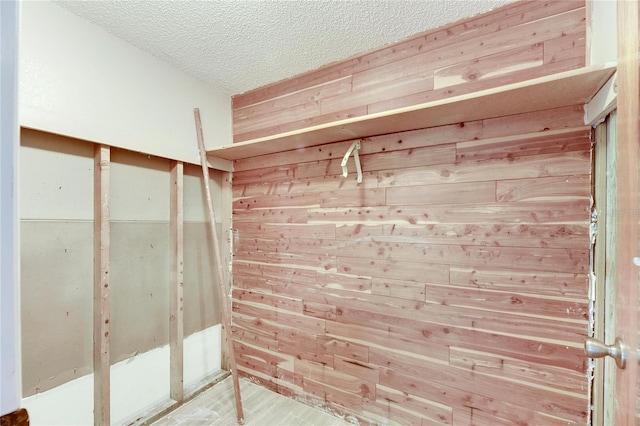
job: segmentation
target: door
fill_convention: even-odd
[[[598,239],[595,246],[594,265],[599,289],[591,296],[595,298],[594,312],[594,336],[599,339],[585,342],[586,352],[600,356],[610,355],[614,358],[596,362],[592,398],[594,408],[592,425],[621,426],[640,424],[640,381],[638,365],[638,335],[640,296],[640,132],[640,83],[639,60],[640,40],[639,36],[640,12],[637,1],[617,0],[617,43],[618,47],[617,94],[617,113],[612,114],[606,125],[606,138],[596,128],[596,142],[606,140],[607,147],[603,156],[603,148],[596,143],[595,157],[596,193],[596,206],[606,198],[606,229],[602,228],[606,242],[605,263],[598,260]],[[603,170],[606,170],[605,197],[601,186]],[[598,216],[598,237],[602,248],[601,220]],[[606,156],[606,167],[600,160]],[[603,275],[607,277],[604,282],[600,279]],[[599,217],[602,210],[601,205],[598,209]],[[596,303],[604,298],[604,303]]]
[[[622,339],[628,347],[628,361],[624,369],[617,368],[615,380],[615,425],[636,425],[637,412],[638,382],[638,316],[640,276],[640,236],[638,223],[640,219],[639,174],[640,135],[638,118],[640,100],[638,63],[639,39],[638,34],[640,24],[638,2],[619,0],[617,4],[618,62],[617,147],[617,211],[615,212],[617,224],[616,233],[616,279],[615,320],[616,336]]]

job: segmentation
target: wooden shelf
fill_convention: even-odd
[[[211,156],[229,160],[241,159],[287,151],[329,143],[372,136],[503,116],[572,105],[582,105],[588,102],[615,72],[615,64],[587,67],[527,81],[394,110],[325,124],[294,131],[220,147],[206,152]]]

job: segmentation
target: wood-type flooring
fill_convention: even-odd
[[[304,404],[283,396],[259,386],[245,379],[241,379],[240,384],[244,415],[244,426],[340,426],[352,424],[321,410]],[[229,377],[224,380],[171,413],[153,423],[154,426],[208,426],[237,425],[232,381]]]

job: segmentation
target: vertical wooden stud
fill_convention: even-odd
[[[607,195],[606,246],[606,291],[604,313],[605,332],[604,341],[608,342],[615,341],[616,332],[615,327],[615,318],[616,314],[615,303],[616,274],[617,216],[617,144],[617,112],[613,110],[607,121],[607,185]],[[604,362],[603,403],[603,422],[598,424],[610,425],[614,424],[615,410],[615,383],[616,369],[615,360],[606,358]]]
[[[109,186],[110,164],[110,147],[103,145],[96,145],[94,151],[94,287],[93,302],[94,346],[93,350],[94,360],[94,425],[110,425],[110,301],[109,297],[110,289],[109,269],[110,265],[110,193]]]
[[[232,246],[233,242],[232,227],[232,173],[225,171],[222,175],[221,198],[221,215],[220,213],[222,232],[223,236],[220,248],[223,266],[228,266],[223,269],[225,282],[231,286],[232,280]],[[221,367],[226,370],[230,370],[230,365],[228,348],[231,343],[227,341],[227,336],[223,333],[222,338],[226,342],[222,346]],[[227,291],[231,290],[227,287]]]
[[[594,299],[594,337],[602,341],[605,341],[605,319],[606,273],[607,211],[607,147],[607,121],[596,127],[595,132],[594,159],[594,192],[595,206],[597,213],[597,234],[593,251],[593,271],[596,277],[595,294],[591,295]],[[592,396],[592,404],[594,408],[591,420],[593,424],[603,424],[604,402],[604,359],[594,359],[595,365]]]
[[[184,218],[183,209],[183,163],[179,161],[171,161],[170,179],[171,183],[170,196],[170,242],[171,272],[170,295],[170,397],[178,402],[182,402],[184,398],[183,339],[183,287],[184,283],[183,272],[183,222]]]

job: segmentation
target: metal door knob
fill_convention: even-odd
[[[625,369],[627,358],[627,348],[624,342],[620,338],[616,338],[615,342],[611,345],[607,345],[599,340],[594,338],[585,338],[584,347],[586,355],[591,358],[599,358],[607,356],[610,356],[615,359],[617,367],[621,369]]]

